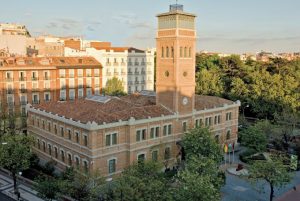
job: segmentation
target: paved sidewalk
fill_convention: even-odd
[[[0,172],[0,191],[1,193],[11,197],[14,198],[15,198],[13,186],[13,182],[12,178],[8,176],[2,172]],[[37,192],[31,189],[29,186],[22,183],[19,183],[18,186],[19,190],[22,200],[27,201],[43,201],[42,199],[37,196]]]
[[[300,199],[300,185],[299,185],[295,188],[297,189],[293,189],[286,193],[281,197],[276,200],[277,201],[299,201]]]

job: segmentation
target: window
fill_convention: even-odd
[[[226,113],[226,121],[232,120],[232,113],[230,112],[228,113]]]
[[[164,154],[164,158],[165,160],[169,160],[171,157],[171,148],[170,147],[166,147],[165,150]]]
[[[77,143],[79,143],[80,139],[80,136],[78,132],[75,132],[76,142]]]
[[[51,124],[52,123],[48,122],[48,131],[52,132],[51,131]]]
[[[189,47],[189,57],[193,57],[191,55],[191,47]]]
[[[209,117],[209,124],[211,127],[212,123],[212,117]]]
[[[54,133],[57,134],[57,125],[54,125]]]
[[[180,47],[180,57],[183,57],[183,49],[184,48]]]
[[[88,139],[86,135],[84,135],[84,146],[88,146]]]
[[[46,144],[47,143],[43,142],[43,151],[46,152]]]
[[[159,127],[152,127],[150,131],[150,137],[151,139],[156,138],[160,137],[159,136]]]
[[[144,161],[146,157],[145,158],[145,154],[139,154],[138,157],[138,162],[143,162]]]
[[[61,159],[64,163],[65,161],[65,157],[64,152],[65,151],[61,150]]]
[[[62,127],[60,127],[60,131],[61,137],[64,137],[64,128]]]
[[[116,159],[112,159],[110,160],[109,160],[108,165],[109,167],[108,166],[109,172],[109,174],[115,173],[116,171]]]
[[[84,171],[87,172],[88,172],[88,162],[86,161],[84,161]]]
[[[80,162],[79,158],[77,157],[75,157],[75,159],[76,167],[79,168]]]
[[[195,122],[195,126],[196,128],[200,127],[200,119],[196,119]]]
[[[187,57],[187,47],[185,47],[184,50],[184,57]]]
[[[172,125],[170,124],[168,125],[164,125],[163,130],[163,134],[164,136],[169,135],[171,135],[172,129]]]
[[[37,139],[37,144],[39,150],[40,148],[40,141],[41,140]]]
[[[146,140],[146,129],[141,129],[143,130],[137,130],[136,133],[136,141],[138,142],[144,140]]]
[[[226,136],[226,140],[230,140],[231,136],[231,130],[227,130]]]
[[[68,163],[70,167],[72,164],[72,158],[71,154],[68,154]]]
[[[68,139],[71,140],[72,140],[72,136],[71,131],[72,130],[68,129]]]
[[[110,134],[106,135],[106,146],[110,146],[118,144],[117,143],[117,133],[112,133],[114,134]]]
[[[218,115],[218,124],[222,123],[221,122],[221,115]]]
[[[154,150],[153,152],[152,150],[152,160],[154,161],[158,161],[158,150]]]
[[[52,151],[52,149],[50,144],[48,144],[48,152],[51,157]]]
[[[166,47],[166,56],[168,59],[169,55],[169,47]]]
[[[164,55],[164,47],[162,47],[161,50],[161,56],[163,59]]]
[[[182,131],[185,132],[187,131],[187,122],[183,122],[182,125]]]
[[[170,123],[168,126],[168,135],[171,135],[172,131],[172,125]]]
[[[56,147],[54,147],[55,154],[55,158],[58,158],[58,148]]]
[[[219,135],[215,135],[215,140],[218,144],[219,142]]]
[[[172,46],[171,51],[171,57],[174,58],[174,48]]]
[[[218,116],[215,116],[214,119],[214,123],[215,125],[218,124]]]

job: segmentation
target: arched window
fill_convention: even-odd
[[[166,47],[166,56],[168,59],[169,55],[169,47]]]
[[[171,57],[174,58],[174,49],[175,48],[171,47]]]
[[[164,47],[162,47],[161,52],[161,56],[163,59],[164,55]]]
[[[191,47],[189,47],[189,57],[191,57]]]
[[[180,57],[183,57],[183,49],[184,48],[180,47]]]
[[[184,57],[187,57],[187,47],[185,47],[184,50]]]

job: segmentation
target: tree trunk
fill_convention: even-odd
[[[14,192],[16,195],[18,191],[17,188],[17,182],[16,173],[12,172],[13,181],[14,185]]]
[[[274,188],[272,184],[270,184],[270,190],[271,188],[270,197],[270,201],[273,201],[274,193]]]

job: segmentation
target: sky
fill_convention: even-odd
[[[108,41],[112,42],[113,46],[131,46],[143,49],[155,47],[155,42],[157,23],[156,15],[160,13],[167,12],[170,4],[175,4],[177,0],[66,0],[1,0],[0,23],[18,23],[25,24],[32,35],[50,34],[60,36],[81,36],[85,39]],[[300,52],[300,0],[178,0],[178,4],[183,4],[186,12],[197,14],[197,36],[198,34],[197,47],[198,51],[206,50],[212,52],[235,53],[257,52],[262,50],[276,52]]]

